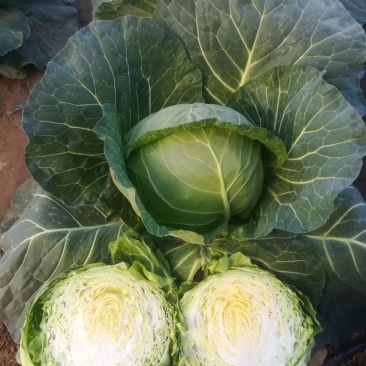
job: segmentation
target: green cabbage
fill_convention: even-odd
[[[158,223],[199,232],[206,231],[211,228],[229,221],[232,216],[247,218],[252,212],[262,192],[263,174],[260,143],[230,130],[211,126],[192,131],[185,131],[174,133],[132,152],[128,160],[128,165],[130,169],[130,177],[146,208]]]
[[[265,0],[259,5],[252,1],[217,1],[215,7],[211,0],[161,0],[147,10],[145,1],[123,2],[123,12],[146,9],[153,17],[151,22],[131,15],[108,21],[93,22],[75,35],[64,49],[51,62],[43,79],[34,90],[24,111],[23,127],[29,139],[26,151],[26,163],[32,174],[42,187],[69,206],[97,204],[129,224],[128,220],[141,222],[153,236],[173,236],[199,244],[211,244],[216,234],[227,232],[232,225],[244,227],[249,236],[262,237],[277,229],[298,233],[313,231],[325,223],[331,215],[337,195],[352,183],[359,173],[366,150],[366,128],[360,116],[347,101],[364,110],[358,77],[365,58],[365,34],[340,3],[327,0],[305,0],[299,3],[291,0]],[[191,146],[191,141],[205,143],[204,131],[214,131],[205,152]],[[249,172],[242,158],[252,149],[245,136],[260,145],[250,159]],[[235,184],[245,187],[234,201],[235,190],[232,178],[242,168]],[[178,137],[184,140],[183,146],[174,148],[170,143]],[[283,29],[270,28],[282,18]],[[245,184],[252,168],[253,178]],[[243,197],[248,198],[247,204],[242,207]],[[186,148],[185,157],[178,153]]]

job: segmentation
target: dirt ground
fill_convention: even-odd
[[[24,150],[27,139],[23,132],[21,125],[22,108],[31,90],[40,79],[42,75],[40,72],[34,71],[29,73],[29,77],[23,80],[10,80],[0,75],[0,223],[4,215],[10,204],[11,199],[19,185],[25,181],[30,175],[25,166],[24,157]]]
[[[15,356],[19,346],[12,340],[4,325],[0,322],[0,366],[16,366],[20,365],[16,362]]]

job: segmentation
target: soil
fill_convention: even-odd
[[[0,322],[0,366],[16,366],[20,365],[16,362],[15,356],[19,346],[12,340],[4,325]]]
[[[24,156],[24,151],[27,140],[21,127],[22,110],[31,90],[41,78],[43,74],[33,69],[29,69],[27,78],[23,80],[11,80],[0,76],[0,226],[9,207],[12,199],[17,189],[30,175],[25,165]],[[345,345],[345,350],[341,345],[338,349],[318,350],[314,356],[311,365],[316,366],[324,365],[329,366],[366,366],[366,335],[362,333]],[[0,366],[17,366],[16,355],[19,346],[11,338],[4,325],[0,322]],[[79,18],[82,26],[87,25],[91,19],[91,0],[76,0],[75,5],[79,12]],[[357,182],[357,186],[365,193],[364,197],[366,200],[366,163],[360,177]],[[366,95],[366,76],[361,83]],[[0,247],[0,259],[2,254]]]
[[[25,166],[24,157],[24,150],[27,140],[21,127],[22,109],[28,97],[30,91],[43,75],[39,72],[34,70],[29,73],[28,78],[21,80],[11,80],[4,77],[0,76],[0,223],[18,186],[31,176]]]

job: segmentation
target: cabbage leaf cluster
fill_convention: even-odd
[[[41,187],[17,223],[1,240],[6,253],[0,262],[4,275],[0,279],[0,313],[16,341],[31,301],[40,287],[65,272],[93,263],[127,263],[128,271],[134,267],[161,290],[180,318],[178,338],[170,350],[180,347],[180,352],[170,354],[174,363],[194,357],[195,337],[191,338],[189,314],[190,294],[194,297],[210,277],[219,283],[220,273],[231,273],[231,256],[240,252],[261,268],[248,270],[262,285],[284,282],[290,305],[274,315],[278,319],[290,313],[304,342],[297,352],[291,345],[298,341],[293,335],[283,335],[272,354],[290,365],[306,361],[318,327],[306,296],[316,310],[324,330],[317,339],[320,346],[334,336],[341,339],[366,324],[366,280],[366,203],[352,184],[360,172],[366,151],[366,130],[362,117],[366,112],[366,106],[359,83],[366,56],[366,36],[361,26],[346,9],[364,8],[358,0],[307,0],[295,2],[291,0],[175,0],[139,1],[121,0],[103,1],[95,0],[93,14],[99,18],[71,37],[65,48],[52,59],[42,80],[32,92],[24,112],[23,126],[29,140],[26,150],[26,165]],[[122,250],[112,246],[110,254],[107,245],[121,237],[127,243]],[[268,321],[270,295],[261,305]],[[140,240],[145,243],[146,255],[141,255]],[[267,279],[261,277],[263,269],[272,273]],[[137,233],[125,236],[127,229],[132,227]],[[159,248],[159,255],[153,255],[152,247]],[[235,339],[235,325],[229,329]]]
[[[44,71],[46,65],[65,45],[67,41],[79,28],[79,24],[76,7],[70,6],[75,0],[0,0],[0,74],[13,79],[20,79],[26,77],[26,73],[23,67],[29,64],[34,64],[38,70]]]

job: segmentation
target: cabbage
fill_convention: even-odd
[[[29,140],[26,150],[26,163],[33,176],[44,189],[69,206],[97,204],[129,224],[128,219],[138,221],[154,236],[173,236],[196,243],[210,244],[218,233],[227,232],[232,225],[243,227],[250,221],[251,236],[262,237],[277,229],[298,233],[313,231],[325,223],[331,215],[337,195],[352,183],[359,173],[366,150],[366,128],[360,116],[350,104],[364,108],[358,77],[365,58],[365,34],[340,3],[328,0],[306,0],[300,3],[289,0],[265,0],[258,7],[254,1],[218,1],[215,6],[211,0],[159,0],[151,22],[131,15],[108,21],[94,21],[75,35],[64,49],[50,63],[43,79],[32,92],[24,112],[23,126]],[[145,9],[146,2],[140,1],[123,9]],[[278,32],[278,19],[285,26]]]
[[[224,273],[211,275],[192,289],[185,293],[179,304],[182,318],[183,327],[180,339],[180,357],[183,364],[192,365],[212,365],[219,366],[223,365],[252,366],[268,365],[275,366],[305,366],[314,342],[314,335],[319,329],[315,316],[315,312],[311,307],[306,298],[301,298],[290,288],[267,272],[253,267],[243,267],[231,269]]]
[[[234,252],[240,250],[282,278],[287,275],[292,284],[318,300],[324,283],[328,299],[339,298],[339,283],[359,292],[358,316],[362,315],[362,298],[365,294],[364,227],[359,210],[364,210],[364,202],[350,186],[360,171],[366,150],[366,128],[355,108],[362,112],[366,110],[358,79],[365,58],[365,33],[339,1],[327,0],[268,0],[262,1],[160,0],[147,10],[145,1],[128,2],[121,8],[146,10],[153,17],[152,22],[133,16],[92,23],[75,34],[64,49],[50,62],[44,77],[34,90],[24,111],[23,127],[29,139],[26,151],[26,162],[33,176],[48,193],[40,193],[2,246],[7,252],[2,260],[3,274],[0,289],[0,313],[16,338],[29,300],[45,280],[82,263],[107,261],[106,237],[119,235],[122,228],[114,219],[120,218],[129,226],[159,238],[152,240],[169,242],[162,251],[177,279],[192,280],[214,256],[213,247]],[[29,351],[33,358],[47,345],[43,338],[31,335]],[[192,154],[209,133],[212,142],[197,154]],[[313,262],[322,275],[308,274]],[[330,309],[323,296],[318,310]],[[184,148],[189,152],[185,156],[170,154]],[[214,170],[210,158],[216,165],[216,174],[206,174]],[[345,319],[347,307],[341,306]],[[248,166],[242,161],[248,156]],[[160,154],[151,154],[161,148]]]
[[[23,366],[37,365],[58,366],[84,366],[157,365],[170,365],[170,352],[174,335],[174,321],[173,313],[162,291],[154,284],[146,279],[132,266],[129,270],[125,264],[110,266],[88,266],[60,277],[42,288],[31,305],[21,335],[21,358]]]
[[[158,223],[180,228],[201,232],[229,221],[232,216],[247,218],[251,213],[261,195],[263,182],[263,171],[261,155],[261,147],[258,141],[252,140],[233,131],[217,127],[210,126],[193,131],[184,131],[171,134],[160,139],[133,152],[128,160],[128,164],[131,173],[130,177],[146,208]]]
[[[136,199],[136,211],[147,212],[150,222],[155,222],[163,227],[205,234],[211,233],[227,226],[231,219],[244,220],[251,216],[262,193],[264,178],[264,168],[280,166],[285,157],[285,149],[282,141],[263,128],[259,128],[233,109],[224,106],[195,103],[170,106],[148,116],[131,129],[126,136],[126,162],[128,178],[136,189],[136,195],[132,195],[118,180],[118,170],[114,173],[114,165],[111,170],[116,186],[132,201]]]

